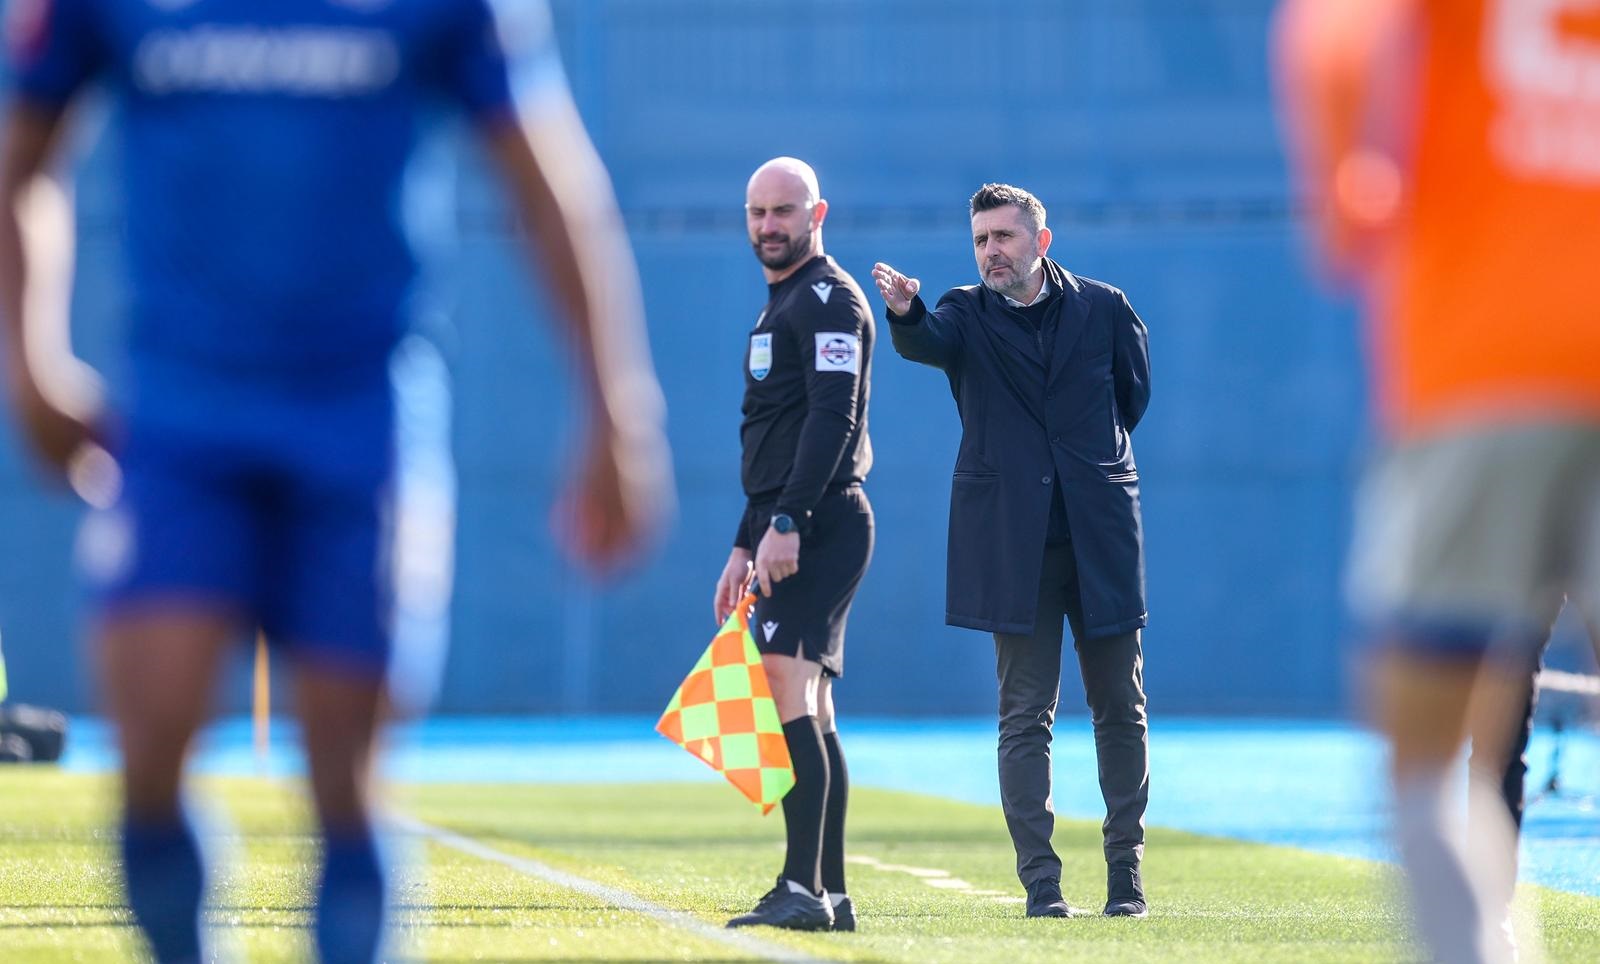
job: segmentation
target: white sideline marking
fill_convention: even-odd
[[[1537,684],[1540,689],[1581,695],[1600,696],[1600,678],[1583,674],[1547,669],[1538,673]]]
[[[986,898],[995,903],[1024,903],[1026,898],[1013,896],[1000,891],[981,889],[943,869],[919,867],[885,863],[873,857],[861,855],[850,855],[845,858],[847,862],[864,865],[883,872],[907,874],[919,878],[927,885],[938,889],[962,893],[970,896]]]
[[[720,943],[760,959],[791,964],[825,964],[825,960],[750,935],[741,931],[715,927],[686,912],[671,909],[618,889],[561,870],[536,860],[503,852],[473,839],[402,814],[390,813],[389,821],[400,828],[480,859],[500,864],[519,872],[597,899],[619,909],[635,912],[709,940]]]

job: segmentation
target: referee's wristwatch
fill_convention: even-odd
[[[788,534],[799,531],[795,521],[788,513],[778,512],[771,517],[770,525],[773,530],[780,534]]]

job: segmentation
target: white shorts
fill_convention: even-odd
[[[1590,605],[1600,597],[1600,424],[1567,422],[1482,429],[1400,445],[1380,458],[1368,473],[1359,496],[1348,578],[1349,594],[1358,614],[1380,628],[1393,630],[1396,643],[1480,653],[1490,646],[1534,647],[1542,640],[1567,593]]]

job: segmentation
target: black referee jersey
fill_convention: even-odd
[[[750,505],[772,505],[772,512],[789,514],[804,530],[813,509],[828,488],[864,481],[872,462],[867,422],[871,359],[875,335],[874,319],[859,285],[830,257],[817,255],[787,279],[769,286],[770,298],[746,344],[742,435],[742,484]],[[742,520],[736,545],[751,549],[747,527]]]

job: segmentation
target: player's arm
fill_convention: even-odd
[[[891,340],[896,352],[904,358],[948,371],[954,366],[962,348],[960,329],[955,320],[955,308],[947,295],[934,312],[929,312],[919,296],[920,280],[906,276],[887,264],[881,262],[874,265],[873,276],[876,287],[885,304]]]
[[[587,449],[582,467],[564,503],[574,522],[569,535],[575,553],[603,569],[630,555],[669,512],[672,499],[669,462],[664,435],[664,402],[651,365],[636,266],[624,233],[609,178],[590,141],[569,95],[543,94],[536,111],[481,125],[485,142],[507,184],[514,208],[538,243],[540,267],[551,288],[579,359],[579,379],[588,395]]]
[[[1396,214],[1403,191],[1397,144],[1373,128],[1379,99],[1396,100],[1395,86],[1418,21],[1420,0],[1285,0],[1274,25],[1275,68],[1282,120],[1297,173],[1311,201],[1317,243],[1330,268],[1343,279],[1358,274],[1374,230],[1382,228]]]
[[[6,384],[12,409],[32,447],[51,465],[64,473],[71,459],[96,438],[101,396],[98,379],[71,354],[68,333],[70,282],[74,236],[72,207],[65,187],[48,167],[62,126],[63,109],[14,98],[5,109],[0,141],[0,325],[3,330]]]

